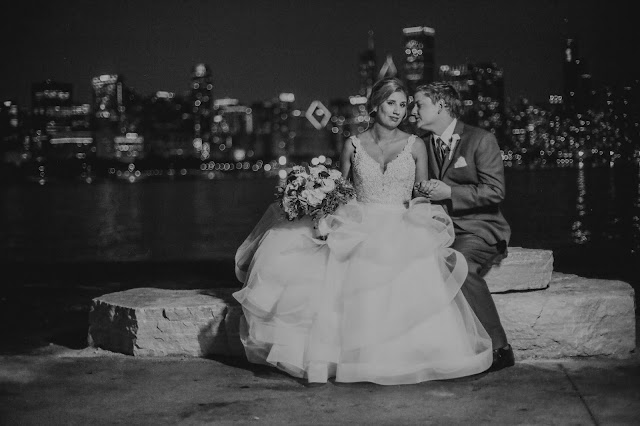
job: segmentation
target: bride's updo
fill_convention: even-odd
[[[409,97],[408,90],[402,81],[394,77],[387,77],[377,81],[373,86],[371,93],[367,102],[367,111],[370,116],[374,117],[378,107],[394,93],[398,91],[404,93],[408,100]]]

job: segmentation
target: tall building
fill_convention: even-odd
[[[38,155],[42,154],[50,159],[64,160],[74,158],[83,159],[95,151],[91,134],[90,117],[90,104],[74,104],[73,99],[73,86],[69,83],[63,83],[47,80],[41,83],[32,84],[31,96],[32,104],[32,146]]]
[[[309,120],[305,114],[295,114],[295,109],[292,113],[291,127],[293,131],[293,137],[290,143],[287,155],[292,162],[299,163],[310,161],[315,157],[322,155],[331,157],[336,155],[335,151],[334,140],[327,127],[318,127],[314,122]],[[314,114],[317,122],[324,123],[325,119],[330,113],[325,108],[316,108],[316,113],[323,111],[322,115]]]
[[[65,111],[72,106],[72,84],[57,82],[51,80],[47,80],[41,83],[32,83],[31,90],[32,119],[31,126],[33,133],[32,138],[36,151],[46,150],[49,139],[59,133],[69,129],[70,125],[68,115]]]
[[[253,132],[253,113],[252,108],[240,104],[239,99],[228,98],[214,99],[214,114],[212,128],[214,147],[218,147],[210,154],[203,153],[203,158],[213,157],[215,159],[233,159],[236,161],[243,161],[247,157],[252,158],[255,153],[252,148],[249,137]]]
[[[92,78],[93,98],[93,131],[97,157],[101,159],[114,159],[116,156],[116,149],[115,140],[116,136],[123,136],[127,132],[122,130],[123,124],[124,114],[126,110],[124,100],[124,83],[122,75],[112,74],[105,74]]]
[[[146,151],[143,130],[145,98],[128,86],[123,85],[123,105],[120,123],[120,135],[115,137],[115,142],[116,150],[115,155],[118,160],[130,163],[145,156]]]
[[[578,47],[576,40],[572,38],[567,38],[565,42],[563,54],[563,102],[566,109],[571,112],[584,112],[588,109],[594,107],[595,95],[592,85],[591,75],[589,72],[586,60],[580,57]]]
[[[272,154],[271,149],[272,145],[273,125],[273,102],[271,101],[252,102],[251,106],[252,134],[250,138],[250,148],[254,153],[255,157],[268,161],[272,159]]]
[[[174,92],[159,91],[147,99],[144,109],[144,137],[145,143],[148,147],[148,151],[153,157],[169,158],[185,156],[195,156],[193,144],[193,129],[190,122],[184,119],[191,107],[183,97],[177,96]]]
[[[26,112],[20,110],[18,104],[11,100],[5,100],[0,105],[0,154],[3,154],[6,162],[9,157],[17,163],[27,158],[29,136],[27,134],[27,128],[25,121]]]
[[[417,26],[404,28],[403,33],[404,40],[403,44],[405,57],[403,73],[403,77],[411,93],[415,91],[416,87],[422,84],[428,84],[434,80],[435,66],[434,41],[436,31],[432,28],[424,26]]]
[[[376,79],[376,74],[377,62],[374,44],[373,31],[368,31],[368,48],[359,55],[359,79],[360,81],[358,95],[369,97],[372,87]]]
[[[272,118],[272,140],[271,153],[275,159],[283,156],[287,157],[291,152],[293,148],[293,144],[296,134],[293,126],[295,95],[292,93],[280,93],[277,99],[273,101]]]
[[[200,156],[204,152],[210,152],[211,147],[212,135],[211,131],[213,118],[213,81],[210,67],[200,62],[193,67],[192,72],[190,94],[190,99],[192,106],[193,127],[194,135],[193,144],[196,151]]]
[[[504,71],[494,63],[483,62],[485,63],[472,63],[455,66],[442,65],[439,70],[439,80],[451,84],[460,94],[464,108],[464,120],[469,123],[500,134],[504,125],[505,100],[504,89]]]

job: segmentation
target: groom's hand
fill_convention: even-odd
[[[430,199],[433,201],[439,201],[446,200],[451,198],[451,187],[442,181],[434,179],[431,179],[429,182],[431,190],[430,193]]]

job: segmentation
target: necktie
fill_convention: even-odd
[[[438,158],[438,164],[440,168],[442,167],[446,158],[448,154],[449,148],[447,144],[439,137],[435,136],[436,146],[437,160]]]

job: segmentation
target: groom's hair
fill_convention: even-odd
[[[440,82],[435,82],[424,85],[421,85],[416,88],[416,93],[421,92],[426,96],[429,97],[434,104],[443,99],[445,108],[453,118],[459,118],[462,114],[462,104],[459,93],[451,84]]]

